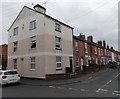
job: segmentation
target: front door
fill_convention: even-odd
[[[69,59],[70,60],[70,64],[71,72],[73,72],[73,61],[71,56]]]

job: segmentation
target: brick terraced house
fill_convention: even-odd
[[[0,45],[0,69],[1,69],[5,70],[7,66],[7,62],[8,54],[8,45],[6,44],[2,44],[4,45]]]
[[[107,65],[109,61],[116,62],[118,62],[120,60],[119,55],[120,57],[120,53],[119,52],[114,50],[113,47],[109,48],[109,45],[106,45],[106,41],[104,39],[102,43],[102,41],[98,41],[96,44],[93,40],[93,37],[92,36],[88,36],[86,40],[85,37],[85,35],[81,33],[79,36],[73,36],[73,46],[74,50],[73,48],[74,54],[74,64],[75,68],[74,66],[75,71],[82,71],[84,69],[84,65],[85,66],[89,67],[90,64],[105,65]]]

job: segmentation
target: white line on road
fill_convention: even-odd
[[[103,91],[107,91],[109,90],[103,89],[97,89]]]
[[[120,91],[114,91],[114,93],[120,93]]]
[[[49,86],[49,88],[55,88],[55,86]]]
[[[64,87],[56,87],[59,89],[64,89]]]
[[[117,94],[113,92],[112,94],[115,95],[120,96],[120,94]]]

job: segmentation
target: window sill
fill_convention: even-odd
[[[36,29],[36,27],[32,29],[29,29],[30,31]]]
[[[62,68],[56,68],[57,71],[62,70]]]
[[[30,71],[35,71],[37,69],[30,69]]]
[[[31,48],[28,50],[36,50],[38,48],[34,47],[36,48]]]
[[[60,48],[54,48],[57,50],[63,50]]]
[[[54,30],[61,33],[61,31],[56,29]]]

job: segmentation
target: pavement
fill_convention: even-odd
[[[51,86],[55,85],[53,86],[60,85],[65,85],[75,83],[79,83],[83,81],[88,78],[90,78],[96,75],[101,74],[105,72],[109,71],[109,69],[105,69],[103,70],[89,74],[86,74],[76,78],[71,78],[63,80],[43,80],[39,79],[27,78],[21,78],[21,82],[19,83],[27,85],[40,86]]]

